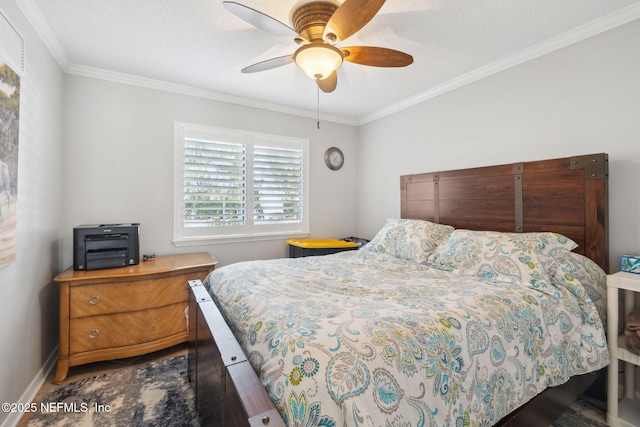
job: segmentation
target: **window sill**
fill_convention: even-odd
[[[259,241],[267,241],[308,237],[311,233],[290,232],[292,233],[280,233],[248,235],[234,235],[212,236],[187,237],[175,238],[172,240],[175,247],[182,247],[217,244],[238,243],[249,243]]]

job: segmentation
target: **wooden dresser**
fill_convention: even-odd
[[[69,367],[93,362],[134,356],[159,350],[188,341],[188,318],[189,280],[203,280],[215,267],[217,260],[207,253],[186,254],[162,256],[128,267],[88,271],[75,271],[71,267],[53,279],[60,284],[60,338],[58,363],[54,383],[60,383],[67,377]]]

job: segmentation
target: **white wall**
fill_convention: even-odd
[[[35,378],[37,392],[40,371],[57,344],[58,324],[58,290],[52,280],[62,266],[58,246],[60,237],[62,184],[62,117],[60,108],[63,96],[63,73],[21,12],[12,0],[0,0],[0,9],[25,40],[25,74],[21,81],[19,153],[17,240],[16,262],[0,270],[0,402],[18,402]],[[0,412],[0,423],[18,419],[20,415]]]
[[[64,265],[72,264],[72,228],[81,224],[129,222],[141,222],[141,252],[153,252],[160,254],[200,251],[210,252],[223,265],[240,261],[288,256],[285,240],[253,243],[217,244],[176,248],[172,243],[173,199],[173,162],[174,122],[179,121],[310,139],[310,237],[322,238],[339,237],[356,234],[356,195],[358,144],[356,127],[322,121],[318,130],[315,120],[178,94],[78,76],[68,75],[66,81],[64,116],[65,130],[65,149],[63,243]],[[335,144],[345,153],[345,166],[338,171],[332,171],[324,165],[324,151]]]
[[[358,234],[371,238],[387,218],[400,216],[399,176],[406,174],[464,168],[604,152],[609,154],[610,260],[612,271],[616,271],[620,254],[640,253],[640,124],[640,19],[424,102],[413,107],[361,127],[360,141],[358,204]]]

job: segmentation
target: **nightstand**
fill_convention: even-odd
[[[69,367],[99,361],[136,356],[166,348],[188,340],[188,312],[189,280],[203,280],[215,267],[217,261],[207,253],[160,256],[136,265],[119,268],[85,271],[76,271],[70,268],[53,279],[60,284],[60,338],[58,363],[54,383],[60,383],[66,378]]]
[[[640,403],[635,398],[634,374],[636,366],[640,366],[640,356],[632,353],[625,348],[624,338],[618,336],[619,313],[618,298],[619,290],[624,290],[624,312],[625,320],[634,307],[634,293],[640,292],[640,275],[626,272],[619,272],[607,277],[607,306],[608,340],[611,362],[608,368],[607,413],[606,419],[609,426],[631,427],[640,426]],[[624,397],[618,402],[618,367],[619,361],[626,362],[624,382]]]

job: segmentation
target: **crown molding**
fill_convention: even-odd
[[[309,118],[317,118],[317,112],[298,108],[265,102],[236,96],[205,89],[153,79],[86,66],[71,63],[66,72],[68,74],[82,76],[117,83],[175,93],[254,108]],[[356,120],[332,115],[326,115],[320,114],[321,120],[356,126],[357,124]]]
[[[244,98],[193,87],[100,69],[71,63],[64,49],[43,16],[40,10],[32,0],[15,0],[17,4],[47,48],[65,73],[125,84],[181,94],[271,111],[294,115],[309,118],[318,118],[317,112]],[[332,115],[320,114],[322,120],[356,126],[356,120]]]
[[[363,125],[403,110],[430,99],[541,56],[640,18],[640,3],[636,3],[585,24],[539,44],[465,74],[421,93],[360,118],[348,118],[332,115],[320,115],[320,119],[333,122],[356,126]],[[15,0],[18,5],[62,69],[67,73],[136,86],[149,88],[251,107],[309,118],[317,118],[317,112],[244,98],[198,88],[104,70],[71,63],[66,53],[33,0]]]
[[[362,125],[403,110],[420,103],[502,71],[560,49],[640,18],[640,3],[637,3],[592,21],[539,44],[474,70],[405,100],[363,117],[358,121],[358,125]]]
[[[70,65],[70,61],[65,51],[49,25],[46,21],[40,10],[32,0],[15,0],[16,3],[54,58],[62,69],[62,70],[66,72]]]

